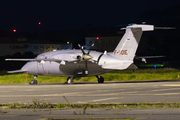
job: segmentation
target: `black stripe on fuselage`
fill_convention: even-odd
[[[100,59],[103,55],[102,53],[98,58],[97,63],[98,64]]]

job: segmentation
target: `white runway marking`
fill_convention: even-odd
[[[104,92],[102,93],[106,92],[110,92],[115,93],[113,92],[118,90],[114,89],[111,89],[113,90],[98,90],[94,91],[93,89],[93,91],[81,92],[77,92],[67,93],[63,93],[63,95],[87,95],[88,96],[93,94],[97,94],[99,92]]]
[[[180,93],[163,93],[161,94],[154,94],[157,95],[180,95]]]
[[[117,96],[116,98],[112,98],[100,99],[94,100],[83,102],[76,102],[79,103],[88,103],[97,102],[110,100],[114,99],[118,99]],[[121,98],[122,98],[122,97],[121,96]]]
[[[161,85],[164,86],[180,86],[180,84],[171,84],[169,85]]]
[[[152,90],[153,91],[161,91],[174,90],[178,90],[179,89],[180,91],[180,88],[173,88],[169,89],[164,89]]]
[[[160,94],[153,93],[149,93],[141,94],[140,92],[140,94],[133,92],[127,92],[123,93],[114,93],[98,94],[94,93],[83,95],[85,94],[76,94],[70,93],[54,94],[46,94],[30,95],[25,94],[27,95],[0,95],[0,97],[8,98],[9,97],[56,97],[69,96],[73,96],[71,97],[76,96],[76,97],[79,96],[85,96],[87,97],[90,96],[88,97],[93,96],[138,96],[149,95],[147,96],[152,95],[180,95],[179,91],[178,93],[158,93]],[[112,99],[117,99],[115,98],[109,98],[105,100]]]
[[[26,91],[36,91],[31,89],[29,90],[23,90]]]
[[[119,99],[117,97],[115,98],[109,98],[105,99],[93,100],[90,102],[94,102],[103,101],[115,99]]]
[[[137,94],[139,92],[137,91],[133,92],[123,92],[120,94]]]
[[[11,92],[9,91],[0,91],[1,92]]]

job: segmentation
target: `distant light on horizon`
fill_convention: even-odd
[[[16,29],[13,29],[13,32],[16,32]]]

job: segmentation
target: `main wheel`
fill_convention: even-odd
[[[101,75],[99,79],[98,77],[98,83],[104,83],[104,79]]]

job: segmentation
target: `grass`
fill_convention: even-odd
[[[118,70],[108,73],[101,75],[103,76],[105,81],[130,81],[137,80],[135,81],[150,80],[167,80],[176,79],[180,79],[180,71],[176,69],[170,68],[165,68],[161,69],[141,69],[135,70],[133,73],[133,70],[121,70],[123,71]],[[33,78],[33,75],[28,75],[27,79],[29,80],[27,82],[26,79],[26,74],[7,74],[7,72],[5,71],[0,71],[0,84],[9,84],[26,83],[30,82]],[[38,76],[38,79],[37,79],[39,83],[43,83],[58,82],[66,82],[67,77],[49,76]],[[78,78],[74,79],[74,82],[93,81],[97,82],[97,78],[93,76],[91,77],[86,77]]]
[[[61,103],[54,104],[50,103],[47,103],[43,101],[35,100],[33,100],[32,103],[12,103],[0,104],[0,108],[13,109],[25,109],[23,108],[30,109],[37,109],[54,108],[83,108],[81,109],[86,110],[88,108],[153,108],[151,107],[158,108],[164,108],[164,107],[168,108],[172,107],[176,108],[180,108],[180,103],[172,103],[166,102],[150,103],[139,103],[141,104],[137,103],[125,104],[91,104],[93,103],[89,104],[77,104]]]

